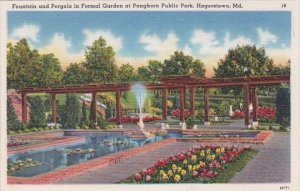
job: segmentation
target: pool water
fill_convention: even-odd
[[[161,137],[156,137],[139,140],[130,139],[129,137],[125,136],[108,136],[86,136],[86,142],[75,145],[59,147],[49,149],[45,150],[14,155],[8,158],[8,163],[16,162],[18,159],[23,161],[29,158],[35,161],[38,161],[41,165],[33,167],[21,169],[10,174],[11,176],[20,177],[31,177],[40,174],[63,168],[73,165],[82,163],[92,159],[107,155],[132,148],[144,145],[153,142],[158,141],[164,139]],[[86,153],[82,154],[68,154],[67,149],[74,151],[78,149],[84,150],[91,149],[95,152]]]

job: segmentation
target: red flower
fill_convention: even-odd
[[[137,173],[138,174],[135,174],[134,178],[136,181],[140,181],[142,178],[141,174]]]

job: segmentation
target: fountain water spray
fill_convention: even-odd
[[[142,112],[142,111],[146,97],[146,88],[141,84],[134,84],[132,87],[132,89],[135,95],[137,103],[138,103],[139,113],[139,120],[138,124],[141,130],[142,129],[144,128],[144,126]]]

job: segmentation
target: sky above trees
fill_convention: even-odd
[[[67,67],[70,63],[84,61],[84,54],[86,47],[91,45],[94,41],[103,35],[108,45],[112,46],[116,54],[116,63],[119,65],[129,63],[135,67],[147,64],[149,60],[158,60],[163,61],[168,58],[177,50],[182,50],[185,54],[190,55],[197,59],[201,59],[205,64],[207,71],[206,75],[210,76],[212,72],[212,68],[217,66],[217,62],[223,58],[230,48],[235,48],[237,44],[241,45],[250,44],[254,44],[258,47],[264,46],[266,50],[266,54],[274,60],[275,64],[286,64],[290,57],[291,41],[291,14],[288,12],[79,12],[8,12],[8,40],[11,42],[16,42],[23,38],[27,39],[31,47],[36,48],[43,54],[52,53],[60,60],[63,68]]]

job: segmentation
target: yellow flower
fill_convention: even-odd
[[[169,169],[168,174],[171,178],[173,175],[174,175],[171,169],[170,171]]]
[[[200,156],[201,157],[203,158],[205,156],[205,152],[206,151],[202,150],[201,149]]]
[[[174,163],[172,166],[172,170],[175,172],[177,169],[177,167]]]
[[[192,169],[193,171],[197,170],[197,166],[199,165],[194,165]]]
[[[216,151],[217,154],[220,154],[221,153],[221,149],[219,148],[217,148]]]
[[[210,148],[209,150],[208,148],[206,151],[207,154],[210,154],[211,152]]]
[[[161,169],[159,173],[160,175],[161,176],[166,173],[162,170]]]
[[[194,163],[195,161],[196,163],[197,157],[196,155],[192,155],[191,159]]]
[[[169,179],[167,174],[163,174],[163,175],[162,179],[166,181],[167,180]]]
[[[186,170],[182,170],[181,173],[182,176],[186,175]]]
[[[178,174],[176,174],[174,178],[175,182],[179,182],[181,179],[180,175]]]
[[[182,167],[178,167],[177,169],[178,173],[180,173],[182,169]]]
[[[201,168],[205,167],[206,166],[205,162],[200,161],[200,163],[199,164]]]
[[[221,149],[221,153],[224,153],[225,152],[225,148],[223,146]]]
[[[215,160],[215,155],[211,155],[211,159],[214,160]]]
[[[188,161],[185,159],[183,162],[184,165],[186,165]]]
[[[193,165],[188,165],[188,170],[192,171],[191,170],[193,169],[192,166]]]

